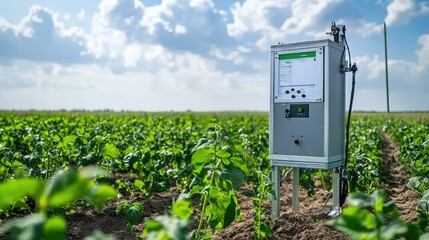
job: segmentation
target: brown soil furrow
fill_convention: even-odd
[[[382,154],[383,167],[385,166],[383,174],[381,174],[381,187],[387,192],[387,200],[394,200],[399,211],[401,219],[410,222],[415,222],[418,215],[416,209],[419,199],[419,193],[413,189],[406,187],[409,176],[405,166],[399,161],[400,153],[396,144],[387,133],[383,133],[384,147]]]

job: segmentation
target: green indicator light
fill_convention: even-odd
[[[288,90],[286,90],[285,93],[288,94],[291,92]]]
[[[303,108],[302,107],[298,107],[297,110],[298,113],[302,113],[303,112]]]

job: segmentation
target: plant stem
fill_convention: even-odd
[[[202,227],[204,218],[205,216],[205,211],[207,203],[208,195],[208,191],[205,195],[204,193],[203,199],[204,197],[203,202],[202,210],[201,214],[198,227],[197,229],[197,233],[199,233]]]

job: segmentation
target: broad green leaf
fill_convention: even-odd
[[[125,210],[125,215],[127,220],[129,224],[134,225],[136,225],[142,215],[143,211],[143,209],[142,205],[138,206],[139,205],[134,205]]]
[[[429,233],[425,233],[419,237],[419,240],[429,240]]]
[[[372,192],[370,196],[372,200],[373,206],[372,206],[375,210],[376,212],[381,213],[383,212],[384,201],[385,197],[385,193],[383,189],[378,189],[373,192]]]
[[[365,208],[371,206],[372,202],[372,201],[371,197],[361,192],[351,193],[347,198],[347,200],[350,205],[355,206],[360,209]]]
[[[418,208],[423,210],[427,212],[429,212],[429,190],[420,200],[418,206]]]
[[[369,235],[371,230],[376,226],[375,221],[372,215],[368,210],[364,209],[360,209],[354,206],[351,206],[344,209],[341,215],[335,219],[327,222],[328,225],[333,225],[336,229],[345,233],[349,235],[353,239],[367,239]]]
[[[232,155],[228,152],[223,150],[219,150],[219,148],[216,152],[216,156],[220,158],[224,158],[227,159]]]
[[[180,219],[184,220],[188,220],[189,218],[192,214],[194,209],[191,202],[189,201],[184,200],[181,200],[174,202],[172,209],[172,215],[177,217]]]
[[[194,168],[194,173],[198,175],[206,164],[210,162],[210,161],[214,156],[214,152],[212,148],[200,148],[192,155],[192,159],[191,161],[192,165]]]
[[[380,234],[381,239],[398,239],[398,237],[403,236],[408,232],[408,228],[401,220],[397,220],[390,223],[386,226],[386,225],[381,227],[380,232],[381,230],[381,236]]]
[[[119,157],[120,153],[120,151],[116,148],[114,144],[108,143],[104,145],[104,159],[115,159]]]
[[[144,182],[138,179],[137,178],[134,182],[134,186],[140,189],[144,188],[145,186]]]
[[[35,199],[39,199],[43,191],[45,184],[42,180],[38,179],[30,178],[21,178],[23,179],[10,180],[0,184],[0,209],[4,210],[7,209],[15,202],[26,196],[29,196]]]
[[[224,217],[223,225],[223,229],[224,228],[228,227],[235,219],[236,217],[236,208],[237,206],[233,197],[232,195],[230,199],[231,200],[230,203],[226,209]]]
[[[116,199],[118,194],[118,192],[111,186],[103,184],[104,185],[94,185],[87,199],[91,201],[95,204],[96,210],[101,211],[106,201],[112,199]]]
[[[95,183],[87,179],[81,178],[76,180],[73,182],[69,182],[69,185],[61,189],[56,191],[48,197],[47,202],[49,207],[62,207],[77,200],[81,199],[86,196],[90,193]]]
[[[248,175],[249,173],[249,171],[246,160],[243,158],[237,157],[233,157],[230,159],[232,164],[236,167],[240,169],[244,174]]]
[[[160,222],[152,220],[147,220],[149,221],[145,221],[145,227],[142,234],[143,237],[148,237],[149,233],[154,232],[156,233],[162,231],[163,227],[163,226]]]
[[[78,176],[79,178],[77,171],[73,169],[68,169],[64,170],[61,170],[55,173],[49,181],[47,187],[45,191],[45,197],[49,199],[50,198],[57,193],[62,191],[78,181]]]
[[[206,213],[210,220],[209,225],[214,229],[222,229],[229,225],[237,216],[238,212],[238,207],[235,195],[232,191],[228,193],[222,191],[217,187],[211,187],[209,192],[210,202],[210,206],[206,208]]]
[[[67,223],[65,219],[61,217],[57,216],[51,216],[45,223],[43,227],[44,231],[44,238],[42,239],[51,240],[59,240],[66,239],[66,233]]]
[[[115,237],[111,236],[108,236],[101,231],[97,229],[95,230],[94,230],[90,236],[87,236],[83,239],[86,240],[115,240]]]
[[[110,172],[94,165],[88,165],[90,166],[86,166],[80,169],[79,170],[79,176],[89,179],[93,179],[97,177],[106,177],[110,178],[114,175]]]
[[[181,239],[185,240],[190,239],[190,237],[187,232],[187,227],[189,224],[189,222],[175,217],[170,217],[163,215],[165,216],[157,216],[154,220],[150,221],[145,221],[145,228],[143,231],[142,235],[145,239],[150,240],[172,240]]]
[[[273,235],[273,231],[270,227],[266,222],[261,222],[260,231],[261,236],[265,238],[268,237],[269,237]]]
[[[74,142],[76,140],[77,136],[73,135],[69,135],[63,138],[63,145],[65,146],[69,144],[70,142]]]
[[[230,165],[225,167],[229,170],[229,173],[230,179],[234,188],[234,189],[238,189],[245,179],[245,175],[244,174],[240,169]]]
[[[418,189],[420,184],[420,182],[418,178],[419,177],[412,177],[408,180],[407,187],[409,188]]]
[[[33,215],[28,215],[22,218],[6,222],[2,227],[5,232],[9,234],[9,239],[20,240],[37,240],[42,239],[43,227],[44,222],[45,224],[46,218],[42,215],[37,214]]]
[[[163,218],[165,219],[163,222],[164,228],[166,228],[169,236],[172,240],[179,239],[185,239],[183,240],[190,239],[190,238],[188,234],[187,227],[189,224],[189,222],[185,220],[182,220],[176,217],[171,217],[169,218]]]
[[[383,214],[387,216],[389,216],[394,219],[398,219],[400,215],[398,210],[394,202],[395,201],[390,201],[386,203],[385,203],[383,207]]]

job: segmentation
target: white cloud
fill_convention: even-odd
[[[368,22],[365,20],[363,20],[359,23],[361,23],[360,27],[356,30],[359,35],[363,37],[367,37],[372,36],[372,35],[381,33],[383,30],[383,25],[379,23],[373,22]]]
[[[223,73],[214,69],[212,63],[196,55],[187,54],[183,56],[177,56],[176,67],[170,68],[159,67],[153,73],[145,72],[125,72],[120,75],[113,74],[102,66],[92,64],[78,65],[56,68],[58,66],[47,64],[37,64],[30,62],[19,62],[20,69],[11,70],[16,66],[4,67],[0,66],[0,73],[13,73],[16,81],[20,82],[21,86],[15,85],[0,89],[0,109],[27,109],[31,108],[44,109],[98,109],[162,111],[173,109],[177,111],[190,109],[195,110],[267,110],[268,85],[265,74]],[[240,93],[238,98],[236,92]]]
[[[195,8],[208,8],[210,9],[214,7],[214,3],[210,0],[190,0],[189,2],[189,6]]]
[[[175,29],[175,33],[178,34],[185,34],[187,32],[187,28],[184,26],[180,24],[176,24]]]
[[[2,54],[0,58],[9,59],[29,59],[37,61],[47,61],[65,63],[82,62],[89,61],[88,57],[83,56],[85,49],[82,43],[85,41],[82,31],[75,27],[69,29],[65,29],[62,22],[59,19],[59,14],[48,9],[36,5],[31,7],[28,15],[21,20],[18,24],[14,25],[5,21],[1,24],[0,39],[0,44],[3,50]]]
[[[124,65],[126,68],[131,67],[135,67],[142,54],[142,48],[140,45],[136,44],[132,44],[127,46],[124,53],[123,54],[124,61]]]
[[[233,17],[233,22],[227,25],[228,35],[239,38],[243,36],[248,33],[257,32],[268,32],[275,31],[276,27],[273,26],[273,22],[271,20],[277,21],[280,20],[281,25],[285,19],[290,13],[287,8],[291,5],[289,1],[279,1],[269,0],[265,1],[253,0],[247,0],[242,3],[238,2],[234,3],[231,10]],[[280,19],[273,19],[272,16],[277,13],[275,17]],[[284,15],[284,18],[279,16]],[[279,13],[282,12],[283,14]]]
[[[323,23],[319,21],[329,7],[333,7],[343,0],[322,0],[304,1],[300,0],[282,1],[269,0],[265,1],[253,0],[247,0],[242,3],[237,2],[233,6],[231,10],[233,17],[233,22],[227,25],[229,35],[234,37],[240,40],[249,39],[254,42],[260,49],[264,49],[271,44],[284,41],[292,36],[305,35],[313,37],[319,37],[321,32],[324,36],[324,32],[320,30]]]
[[[416,53],[419,59],[419,63],[417,67],[417,71],[420,72],[425,72],[425,71],[429,72],[429,57],[428,59],[429,53],[429,34],[425,34],[425,35],[420,36],[418,40],[419,45],[423,46],[420,48],[422,49],[417,50]]]
[[[399,25],[407,24],[411,19],[419,15],[429,14],[429,8],[426,2],[420,2],[417,7],[414,0],[393,0],[387,7],[387,16],[385,17],[385,21],[388,26]]]
[[[81,9],[77,15],[77,17],[79,20],[83,20],[85,17],[85,10],[83,9]]]
[[[418,60],[414,62],[397,59],[389,60],[389,75],[393,75],[399,79],[415,86],[421,84],[425,84],[429,86],[429,82],[427,82],[427,76],[429,73],[429,61],[427,56],[429,56],[429,34],[426,34],[419,37],[418,43],[421,47],[416,50],[417,59]]]
[[[158,4],[146,6],[137,1],[108,1],[100,2],[99,11],[92,17],[92,27],[87,38],[86,53],[94,56],[99,59],[107,58],[119,60],[127,50],[128,45],[136,43],[146,46],[160,45],[169,51],[190,52],[203,56],[208,56],[211,49],[218,48],[224,51],[236,48],[234,39],[227,35],[225,19],[225,13],[217,10],[212,2],[207,0],[190,1],[188,5],[184,1],[164,0]],[[139,66],[145,69],[149,68],[144,57],[149,50],[143,47],[141,58],[123,58],[124,63],[114,63],[114,68],[120,72],[119,66],[135,67]]]
[[[385,64],[384,60],[380,60],[378,55],[375,55],[371,58],[365,55],[363,56],[357,56],[355,60],[358,65],[359,69],[359,75],[363,76],[367,76],[368,81],[369,80],[373,80],[378,78],[385,70]]]

